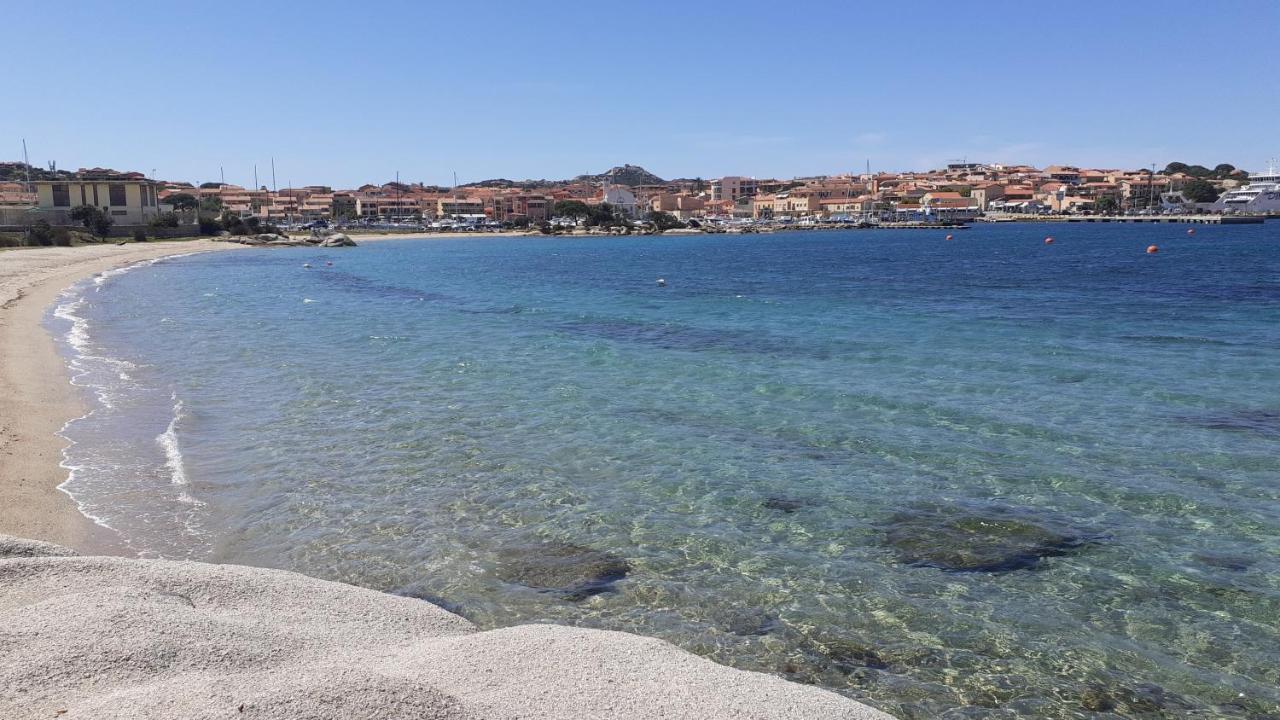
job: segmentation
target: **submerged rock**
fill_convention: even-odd
[[[895,550],[902,563],[956,572],[1004,572],[1035,567],[1042,558],[1061,555],[1084,545],[1094,538],[1067,529],[1059,523],[1003,507],[972,508],[961,506],[936,506],[901,512],[892,517],[884,529],[885,543]]]
[[[1194,559],[1204,565],[1216,568],[1240,572],[1246,571],[1256,563],[1256,559],[1240,555],[1205,551],[1194,554]]]
[[[793,513],[805,506],[804,501],[776,496],[771,496],[762,503],[762,506],[767,509],[780,511],[788,514]]]
[[[1181,422],[1206,429],[1250,433],[1266,437],[1280,437],[1280,411],[1261,409],[1243,409],[1224,412],[1190,416],[1183,416],[1176,418]]]
[[[760,609],[748,609],[737,611],[730,615],[726,624],[727,629],[733,634],[741,636],[761,636],[771,633],[780,626],[780,619],[775,615]]]
[[[625,577],[631,569],[627,560],[614,554],[570,543],[555,542],[505,552],[495,574],[502,580],[559,596],[571,601],[578,601],[612,590],[613,584]]]
[[[1116,703],[1113,697],[1103,689],[1092,687],[1082,691],[1080,699],[1080,704],[1084,709],[1095,712],[1100,712],[1109,711],[1115,709]]]
[[[847,674],[859,668],[867,668],[879,670],[888,669],[889,665],[875,649],[852,640],[844,639],[822,641],[820,648],[822,652],[831,662],[838,671]]]

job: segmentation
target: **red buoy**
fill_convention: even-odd
[[[949,241],[953,239],[953,235],[949,234],[947,236],[946,234],[945,240]]]
[[[1053,244],[1055,238],[1051,237],[1047,237],[1043,240],[1045,244]]]
[[[1189,235],[1194,235],[1195,233],[1195,229],[1190,227],[1187,231],[1188,236]]]
[[[1153,254],[1158,253],[1159,249],[1157,245],[1151,244],[1153,245],[1148,246],[1146,250],[1147,254]]]

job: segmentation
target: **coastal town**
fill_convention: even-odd
[[[41,220],[52,226],[90,225],[82,208],[88,205],[104,234],[123,235],[139,227],[166,237],[225,231],[227,224],[292,228],[327,226],[416,231],[571,227],[652,223],[662,230],[683,227],[709,231],[792,226],[930,226],[980,221],[1042,220],[1101,216],[1139,218],[1236,215],[1238,220],[1259,219],[1275,211],[1254,208],[1257,193],[1247,192],[1253,183],[1278,181],[1273,172],[1251,175],[1226,163],[1211,168],[1174,162],[1163,168],[1128,170],[1052,165],[1046,167],[960,162],[924,172],[865,172],[785,179],[735,176],[665,180],[636,165],[620,165],[604,173],[560,181],[495,179],[451,187],[395,181],[344,189],[320,185],[295,187],[161,180],[142,173],[98,168],[69,171],[35,168],[24,162],[0,163],[0,231],[18,232]]]

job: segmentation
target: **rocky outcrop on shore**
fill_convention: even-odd
[[[415,718],[638,718],[839,718],[887,720],[889,716],[834,693],[761,674],[735,670],[695,656],[662,641],[621,633],[548,625],[525,625],[481,632],[465,620],[430,603],[276,570],[189,562],[77,556],[55,545],[0,536],[0,718]],[[565,579],[553,563],[525,581],[541,584],[583,581],[576,576]],[[592,556],[602,574],[624,572],[620,559]]]
[[[328,247],[353,247],[357,245],[347,234],[323,230],[318,230],[305,237],[293,238],[285,234],[266,233],[240,236],[232,235],[225,235],[218,238],[220,241],[237,243],[251,246]]]

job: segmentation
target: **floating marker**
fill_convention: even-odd
[[[333,265],[334,264],[330,261],[326,261],[325,265],[329,267],[332,267]]]
[[[657,286],[661,287],[665,287],[667,284],[664,278],[658,278],[656,281]]]
[[[311,268],[311,264],[309,263],[304,263],[302,267],[307,269]]]
[[[1055,238],[1051,237],[1046,237],[1044,240],[1044,244],[1053,244]]]
[[[1159,249],[1157,245],[1151,244],[1153,245],[1148,246],[1146,250],[1147,254],[1153,254],[1158,253]]]
[[[1195,233],[1195,229],[1190,227],[1187,231],[1188,236],[1189,235],[1194,235]]]
[[[949,241],[953,239],[953,235],[949,234],[947,236],[946,234],[945,240]]]

